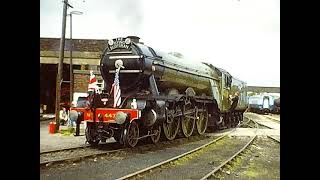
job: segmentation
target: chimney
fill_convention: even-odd
[[[139,43],[139,40],[140,38],[136,36],[127,36],[127,38],[130,38],[132,42]]]

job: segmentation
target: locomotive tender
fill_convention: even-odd
[[[79,111],[78,121],[86,121],[86,137],[88,142],[93,145],[112,137],[117,141],[122,144],[133,147],[137,144],[138,140],[144,138],[149,138],[153,143],[157,143],[162,135],[166,140],[173,140],[178,134],[185,137],[189,137],[193,134],[204,134],[208,127],[213,128],[223,128],[236,126],[243,118],[243,113],[246,109],[248,104],[247,102],[246,83],[233,77],[226,71],[207,63],[202,63],[198,60],[191,60],[176,57],[149,47],[139,42],[139,38],[135,36],[129,36],[108,40],[108,44],[101,57],[100,66],[100,71],[105,83],[104,91],[100,94],[93,92],[89,95],[89,106],[84,108],[76,107],[72,109]],[[232,105],[229,95],[234,95],[235,93],[239,94],[237,104]],[[119,89],[114,87],[118,85]]]

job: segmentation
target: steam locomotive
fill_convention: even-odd
[[[77,107],[71,108],[79,112],[78,121],[86,121],[86,140],[92,145],[96,145],[100,142],[112,137],[121,144],[131,147],[135,146],[140,139],[147,138],[156,144],[162,137],[168,140],[172,140],[179,136],[188,137],[194,134],[202,135],[209,129],[217,129],[235,127],[243,118],[243,113],[248,105],[247,98],[246,83],[231,76],[228,72],[209,63],[202,63],[197,59],[191,60],[174,56],[149,47],[139,41],[140,37],[132,36],[109,39],[108,43],[101,57],[100,70],[105,83],[104,89],[101,94],[94,91],[90,93],[87,107]],[[236,101],[230,101],[232,95],[236,95]]]

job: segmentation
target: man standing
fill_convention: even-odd
[[[232,102],[230,110],[231,111],[235,109],[238,103],[239,99],[239,92],[238,91],[234,93],[236,94],[233,96],[230,95],[229,97],[231,102]]]
[[[69,127],[73,127],[76,122],[78,118],[78,112],[74,110],[70,110],[69,113],[69,121],[68,125]]]

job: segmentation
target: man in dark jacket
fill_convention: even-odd
[[[237,91],[234,96],[230,96],[232,95],[228,96],[230,97],[230,101],[232,102],[230,110],[234,110],[236,107],[238,103],[239,99],[239,92]]]

